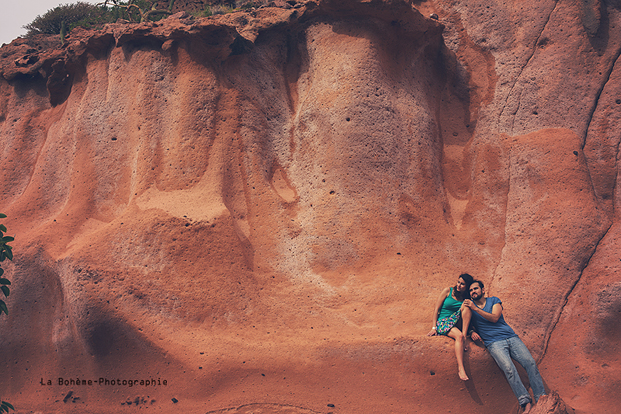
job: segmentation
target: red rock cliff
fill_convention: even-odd
[[[436,296],[464,270],[485,281],[490,294],[503,298],[505,317],[538,359],[546,385],[579,413],[607,412],[619,403],[621,291],[617,178],[621,98],[621,9],[616,2],[542,0],[536,3],[484,1],[317,0],[285,8],[270,7],[201,19],[181,13],[157,23],[108,25],[101,31],[74,30],[62,48],[57,37],[17,40],[0,50],[0,132],[2,143],[0,210],[10,217],[4,222],[15,237],[15,261],[6,268],[14,289],[8,301],[11,316],[2,319],[2,398],[25,410],[52,412],[116,412],[138,406],[154,411],[211,412],[337,412],[342,413],[515,412],[516,402],[500,371],[483,348],[472,345],[465,364],[472,380],[464,385],[457,377],[451,339],[426,337]],[[158,385],[59,385],[59,380],[150,380]]]

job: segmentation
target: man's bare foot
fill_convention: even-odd
[[[459,376],[462,381],[468,381],[469,379],[469,378],[464,370],[459,370],[458,373]]]
[[[530,402],[528,403],[524,406],[524,409],[523,414],[528,414],[530,411],[532,407],[532,405]]]

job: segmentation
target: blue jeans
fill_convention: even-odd
[[[545,391],[542,379],[536,364],[532,356],[524,344],[518,336],[508,338],[490,343],[487,348],[499,367],[503,371],[510,386],[522,406],[532,401],[528,392],[522,382],[515,366],[511,359],[515,360],[526,370],[536,402],[540,396],[545,395]]]

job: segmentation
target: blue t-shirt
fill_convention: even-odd
[[[479,315],[477,312],[473,311],[471,320],[474,328],[483,341],[486,347],[493,342],[518,336],[506,322],[502,314],[497,322],[491,322]],[[496,297],[488,297],[482,310],[491,314],[494,304],[502,304],[501,300]]]

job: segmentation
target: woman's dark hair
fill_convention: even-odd
[[[466,288],[464,292],[460,292],[455,289],[454,290],[455,297],[459,300],[461,300],[470,299],[469,288],[472,283],[473,283],[474,279],[470,274],[466,273],[462,273],[459,277],[460,278],[465,282],[466,286]]]

